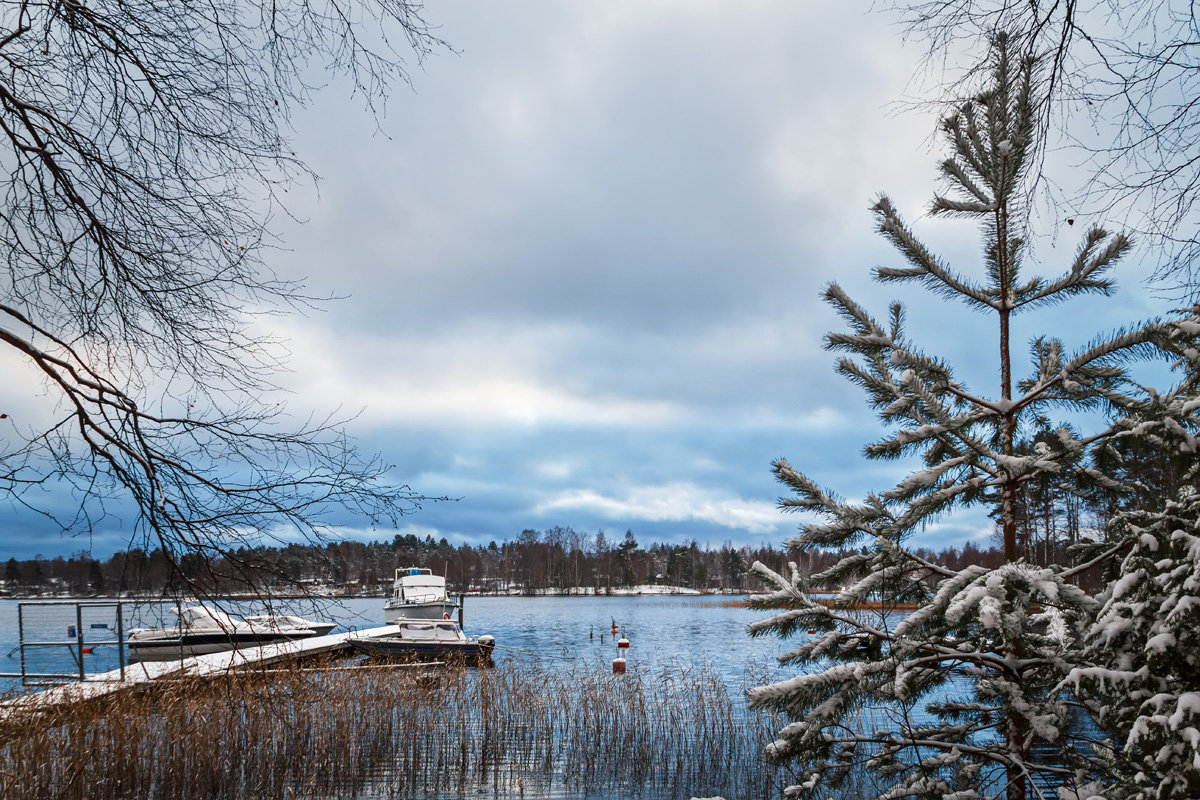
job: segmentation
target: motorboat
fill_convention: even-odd
[[[461,662],[470,665],[489,665],[495,644],[494,636],[467,637],[456,622],[447,620],[402,619],[397,624],[397,632],[375,637],[351,637],[346,640],[354,649],[370,656],[418,661]]]
[[[175,627],[133,629],[125,640],[131,660],[142,661],[168,660],[196,655],[220,652],[278,642],[303,639],[326,635],[336,627],[336,623],[310,621],[298,616],[281,614],[261,614],[239,619],[213,607],[202,605],[175,608],[179,621]]]
[[[433,574],[429,568],[408,567],[395,570],[392,592],[385,602],[384,611],[385,622],[390,625],[405,619],[449,620],[457,616],[461,624],[461,603],[447,596],[445,577]]]

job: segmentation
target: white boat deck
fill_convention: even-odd
[[[270,664],[290,659],[336,651],[347,647],[348,638],[372,638],[398,633],[400,629],[393,624],[380,627],[270,644],[167,661],[137,662],[127,665],[123,680],[120,669],[90,675],[83,681],[77,681],[34,693],[19,696],[0,704],[0,717],[17,710],[30,711],[95,698],[131,687],[150,683],[160,678],[197,677],[220,675],[235,670]]]

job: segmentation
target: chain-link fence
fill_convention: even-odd
[[[97,678],[90,666],[97,663],[112,664],[111,656],[115,649],[117,669],[112,677],[123,680],[125,666],[122,602],[110,601],[51,602],[43,601],[20,602],[18,609],[18,624],[20,673],[0,673],[0,678],[20,678],[25,686]],[[97,660],[91,657],[102,649],[108,657]]]

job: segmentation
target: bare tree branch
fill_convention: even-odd
[[[930,64],[963,43],[969,45],[999,29],[1023,36],[1027,52],[1044,55],[1047,89],[1037,116],[1043,135],[1052,128],[1062,131],[1087,173],[1082,183],[1059,199],[1067,219],[1088,215],[1103,217],[1130,231],[1156,266],[1154,277],[1162,289],[1173,297],[1194,300],[1200,297],[1200,86],[1200,20],[1188,0],[1057,0],[1042,3],[1013,0],[894,0],[888,5],[899,13],[909,33],[922,41]]]
[[[425,499],[391,478],[388,464],[358,452],[336,419],[293,420],[272,395],[276,344],[253,331],[255,316],[306,307],[313,302],[298,283],[278,279],[264,264],[271,219],[287,186],[312,175],[287,142],[290,112],[312,101],[311,70],[320,66],[347,77],[369,111],[381,111],[391,85],[408,80],[406,63],[444,45],[423,20],[420,7],[403,0],[317,0],[313,2],[249,4],[228,0],[163,4],[148,0],[0,0],[0,259],[0,341],[34,367],[58,402],[59,414],[50,425],[34,426],[10,419],[0,450],[0,495],[54,519],[66,530],[91,529],[115,502],[136,507],[129,537],[177,557],[187,552],[224,553],[237,543],[297,534],[319,539],[339,515],[390,525]],[[40,491],[73,491],[79,510],[65,515],[42,502]]]

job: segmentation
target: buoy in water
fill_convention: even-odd
[[[816,629],[810,628],[807,632],[809,635],[813,635],[817,633]]]
[[[82,648],[82,653],[87,654],[92,654],[93,652],[93,648],[89,647],[86,647]]]
[[[615,674],[623,674],[626,670],[626,659],[619,657],[613,660],[612,665],[612,672]]]
[[[611,632],[614,637],[616,637],[618,633],[618,626],[616,622],[614,621],[612,625]]]
[[[626,649],[630,647],[630,643],[628,639],[623,637],[617,641],[617,647],[620,648]]]

